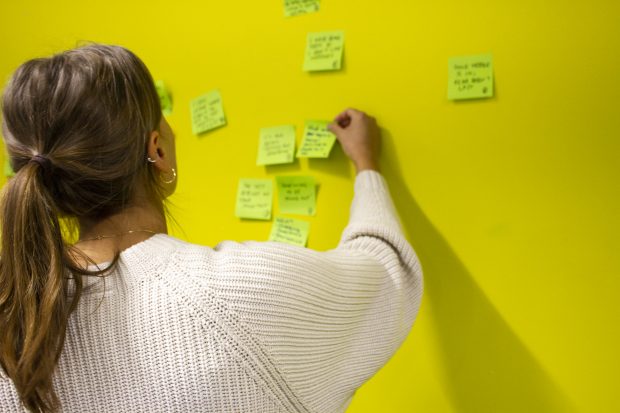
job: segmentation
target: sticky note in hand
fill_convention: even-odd
[[[269,239],[270,241],[281,242],[299,246],[305,247],[307,242],[310,227],[310,223],[302,220],[292,218],[280,217],[276,217],[272,227]]]
[[[236,210],[236,216],[240,218],[263,220],[271,220],[273,189],[272,180],[268,179],[240,179],[237,193]]]
[[[322,121],[306,121],[301,145],[297,153],[297,157],[318,158],[328,158],[336,140],[336,136],[328,130],[327,126],[330,122]]]
[[[309,33],[307,37],[307,41],[304,65],[304,71],[322,71],[339,70],[341,69],[344,46],[344,32],[339,31],[327,32]]]
[[[494,83],[493,72],[492,55],[487,54],[483,55],[449,58],[449,72],[448,99],[453,100],[483,98],[488,98],[492,97],[494,93],[493,88]]]
[[[158,80],[154,82],[159,97],[162,113],[167,116],[172,113],[172,100],[170,95],[163,81]]]
[[[291,125],[279,126],[260,129],[259,143],[259,147],[257,159],[257,165],[269,165],[291,163],[294,161],[295,149],[295,127]]]
[[[319,11],[320,4],[320,0],[284,0],[284,12],[286,17],[290,17]]]
[[[192,129],[192,133],[197,135],[222,126],[226,125],[226,120],[223,109],[221,96],[218,90],[214,90],[192,100],[190,104],[191,108]]]
[[[314,177],[304,176],[277,176],[276,179],[278,190],[278,196],[279,212],[287,214],[309,215],[310,216],[315,215],[316,209],[316,183]]]

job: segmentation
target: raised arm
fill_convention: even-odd
[[[358,111],[349,109],[338,116],[331,127],[358,170],[349,222],[337,248],[324,252],[271,242],[223,243],[218,246],[220,277],[214,284],[259,339],[286,383],[310,412],[332,413],[344,411],[355,391],[386,363],[408,335],[419,309],[423,288],[422,271],[416,255],[404,236],[390,196],[386,181],[378,171],[379,132],[374,119]]]

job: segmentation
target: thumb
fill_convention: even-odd
[[[338,136],[344,129],[335,121],[334,121],[327,125],[327,129]]]

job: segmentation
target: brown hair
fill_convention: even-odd
[[[3,133],[12,168],[16,172],[4,188],[0,209],[1,226],[0,289],[0,366],[14,384],[25,407],[32,411],[48,412],[59,409],[59,402],[52,385],[52,376],[62,350],[69,316],[76,307],[82,291],[81,275],[100,275],[116,266],[119,258],[118,250],[110,266],[99,271],[90,271],[80,264],[83,260],[95,264],[69,243],[63,222],[75,232],[78,218],[96,221],[121,211],[133,201],[138,188],[146,188],[146,197],[163,207],[164,189],[155,171],[146,163],[148,138],[151,131],[160,129],[161,111],[158,95],[148,69],[136,55],[121,47],[94,44],[64,52],[48,58],[38,58],[26,62],[17,69],[5,89],[3,100]]]

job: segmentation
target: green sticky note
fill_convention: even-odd
[[[290,214],[307,215],[311,216],[316,214],[316,183],[314,177],[302,176],[277,176],[276,180],[278,188],[278,197],[279,209],[281,213]]]
[[[240,218],[250,219],[267,220],[271,220],[272,203],[273,193],[272,180],[268,179],[240,179],[237,193],[236,212],[236,216]]]
[[[11,177],[15,175],[15,174],[10,164],[10,162],[9,158],[7,154],[5,154],[4,169],[4,173],[5,177]]]
[[[158,80],[154,82],[159,98],[161,106],[162,113],[167,116],[171,114],[172,110],[172,102],[171,97],[163,81]]]
[[[280,217],[276,217],[273,223],[269,239],[271,241],[281,242],[299,246],[305,247],[307,242],[310,227],[310,223],[305,221],[291,218]]]
[[[307,42],[304,65],[304,71],[320,71],[339,70],[341,69],[344,46],[344,32],[339,31],[327,32],[309,33],[307,37]]]
[[[328,158],[336,140],[336,136],[326,128],[329,122],[323,121],[306,121],[301,145],[297,153],[297,157],[320,158]]]
[[[493,96],[493,87],[494,83],[493,76],[493,72],[492,55],[488,54],[473,56],[449,58],[449,72],[448,99],[453,100],[483,98],[489,98]]]
[[[260,129],[258,157],[257,158],[257,165],[268,165],[290,163],[294,162],[295,148],[295,127],[291,125],[264,128]]]
[[[226,120],[223,109],[221,96],[218,90],[214,90],[192,100],[190,104],[191,108],[192,130],[193,134],[198,135],[208,131],[226,125]]]
[[[310,13],[319,11],[320,4],[320,0],[284,0],[284,12],[286,17],[290,17],[295,16],[302,14]]]

